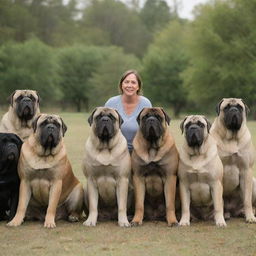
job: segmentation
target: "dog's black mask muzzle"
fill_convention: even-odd
[[[235,106],[233,106],[226,110],[224,110],[224,121],[226,128],[232,131],[238,131],[241,127],[243,120],[242,109],[239,108]]]
[[[204,132],[203,128],[202,128],[195,124],[191,124],[186,130],[186,139],[189,146],[190,147],[200,147],[202,145],[204,137]]]
[[[48,123],[50,124],[45,125],[42,129],[40,141],[42,146],[45,148],[53,148],[57,146],[59,142],[60,138],[59,134],[60,132],[59,128],[54,124],[52,123]]]
[[[34,115],[34,104],[32,100],[28,97],[24,97],[18,102],[17,107],[17,114],[19,118],[27,121],[28,120],[32,119]]]
[[[142,121],[142,133],[146,140],[151,141],[149,142],[154,142],[158,140],[163,134],[164,130],[162,126],[160,121],[159,121],[157,117],[153,116],[151,116]]]
[[[104,116],[99,117],[96,123],[96,133],[98,137],[101,141],[106,141],[106,142],[110,140],[114,135],[115,134],[114,129],[114,124],[112,119],[108,116],[104,115]]]

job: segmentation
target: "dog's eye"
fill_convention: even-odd
[[[230,104],[229,104],[225,106],[224,109],[224,110],[228,110],[230,108]]]
[[[198,121],[197,124],[199,127],[204,128],[205,126],[202,122]]]
[[[111,114],[109,114],[109,117],[114,121],[117,119]]]
[[[191,122],[188,122],[185,126],[186,129],[190,127],[189,126],[191,125]]]
[[[156,115],[156,117],[161,123],[162,121],[162,117],[158,115]]]
[[[241,105],[237,104],[236,106],[239,111],[243,111],[243,107]]]
[[[29,97],[33,102],[36,101],[36,100],[31,94]]]
[[[53,124],[57,127],[59,128],[61,125],[56,121],[54,121]]]
[[[17,102],[21,100],[22,100],[23,96],[21,95],[19,97],[18,96],[16,100]]]

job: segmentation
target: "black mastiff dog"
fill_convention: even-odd
[[[17,171],[17,166],[21,148],[22,140],[16,135],[12,133],[0,133],[0,220],[6,219],[11,220],[15,215],[18,203],[19,191],[19,182],[20,184],[19,177]]]

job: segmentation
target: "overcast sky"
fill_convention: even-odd
[[[183,18],[191,19],[193,18],[192,11],[195,5],[201,4],[211,1],[209,0],[179,0],[177,1],[181,3],[181,5],[179,8],[179,15]],[[170,5],[168,6],[172,6],[173,4],[173,0],[164,0]],[[144,3],[147,0],[139,0],[140,4]],[[120,1],[127,2],[132,1],[130,0],[122,0]],[[63,0],[64,4],[65,3],[69,2],[69,0]],[[80,4],[81,3],[85,2],[85,0],[80,0]]]
[[[209,0],[181,0],[181,6],[179,11],[179,15],[183,18],[193,19],[191,18],[193,18],[192,11],[194,7],[195,6],[199,4],[203,4],[204,3],[209,2]],[[171,3],[170,4],[171,6]]]

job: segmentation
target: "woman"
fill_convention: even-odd
[[[136,70],[127,70],[123,75],[120,80],[119,85],[119,89],[122,95],[115,96],[110,98],[105,104],[106,107],[111,107],[117,109],[123,120],[124,121],[121,127],[121,130],[126,139],[128,144],[128,148],[131,154],[133,148],[132,143],[134,137],[138,128],[138,124],[136,119],[141,110],[145,107],[152,107],[151,102],[145,97],[141,95],[142,87],[142,83],[141,79],[138,74]]]

